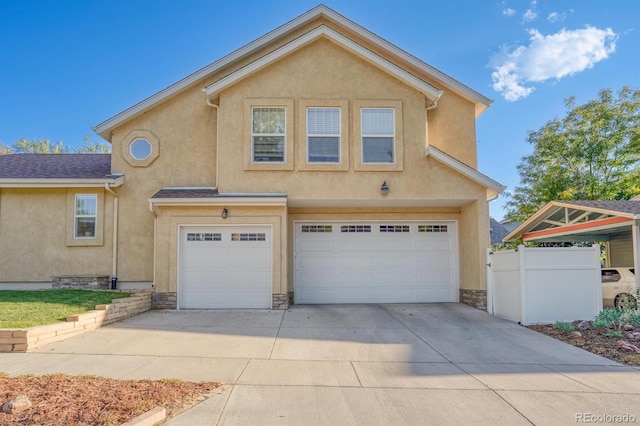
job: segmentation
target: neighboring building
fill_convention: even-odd
[[[505,237],[503,241],[515,241],[521,238],[525,242],[554,243],[562,242],[581,243],[604,242],[606,253],[604,267],[628,267],[637,270],[640,263],[640,200],[638,196],[630,200],[592,201],[553,201],[548,203],[542,208]],[[636,280],[640,282],[636,274]]]
[[[154,287],[154,306],[169,308],[283,308],[293,299],[298,303],[460,302],[482,307],[486,306],[485,252],[489,244],[488,202],[505,188],[477,170],[475,120],[492,101],[324,6],[319,6],[100,124],[94,130],[112,145],[112,155],[0,155],[0,287],[49,286],[53,276],[118,276],[118,288]]]
[[[494,219],[490,217],[490,236],[491,246],[498,246],[503,245],[503,238],[505,238],[509,232],[507,230],[501,223]]]

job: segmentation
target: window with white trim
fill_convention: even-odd
[[[79,238],[96,239],[97,212],[97,194],[76,194],[75,197],[74,220],[74,238]]]
[[[394,149],[395,137],[395,112],[394,108],[361,108],[361,127],[362,149],[362,163],[368,164],[373,163],[395,163]]]
[[[340,163],[340,156],[341,112],[340,108],[328,107],[308,107],[307,112],[307,161],[310,163]]]
[[[286,126],[286,107],[252,107],[252,131],[251,135],[252,143],[252,162],[285,163]]]
[[[446,225],[419,225],[418,230],[418,232],[439,233],[444,233],[448,232],[448,226]]]
[[[266,241],[266,234],[264,233],[232,233],[231,236],[231,241]]]

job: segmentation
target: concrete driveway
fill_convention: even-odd
[[[0,370],[12,375],[61,373],[97,375],[118,378],[176,378],[195,381],[220,381],[231,385],[223,392],[170,421],[169,425],[237,424],[326,425],[521,424],[563,424],[630,421],[640,422],[640,371],[612,362],[462,304],[343,305],[295,306],[286,311],[248,310],[179,311],[153,311],[27,354],[0,354]]]

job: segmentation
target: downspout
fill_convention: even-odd
[[[112,245],[113,249],[112,258],[112,289],[114,289],[117,281],[117,263],[118,241],[118,211],[119,213],[118,205],[118,201],[119,201],[117,193],[114,192],[109,185],[109,183],[105,183],[105,190],[111,194],[114,198],[113,206],[114,210],[113,215],[113,236]]]
[[[218,189],[219,181],[219,127],[220,129],[219,122],[219,105],[214,104],[209,97],[206,97],[206,102],[209,107],[215,108],[216,112],[216,158],[215,182],[214,188]]]

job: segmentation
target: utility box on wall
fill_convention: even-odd
[[[521,245],[515,250],[509,250],[487,253],[487,267],[488,311],[496,316],[526,325],[554,323],[558,321],[592,320],[603,307],[602,300],[600,253],[600,245],[589,247],[527,248]]]

